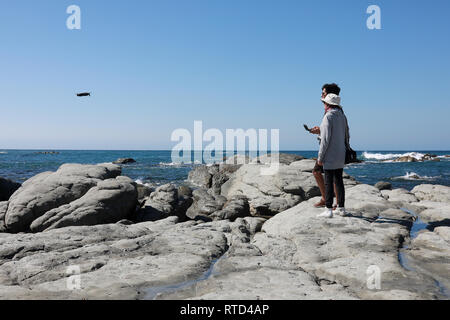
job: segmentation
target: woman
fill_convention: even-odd
[[[345,216],[345,192],[342,175],[345,162],[346,142],[349,135],[348,131],[347,120],[340,105],[341,99],[337,94],[329,94],[320,100],[324,103],[325,113],[320,129],[321,142],[317,160],[318,164],[323,166],[325,174],[325,204],[327,209],[317,217],[333,218],[333,212],[332,207],[333,199],[333,185],[336,185],[338,207],[334,213]]]

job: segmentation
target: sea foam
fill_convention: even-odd
[[[418,160],[421,160],[424,156],[424,154],[416,152],[412,152],[400,154],[389,153],[387,154],[377,153],[363,152],[362,156],[366,159],[373,159],[381,161],[382,160],[390,160],[405,156],[409,156],[414,158]]]
[[[408,172],[403,176],[402,176],[391,178],[394,180],[433,180],[440,177],[421,176],[418,174],[414,172]]]

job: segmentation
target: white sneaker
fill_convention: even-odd
[[[332,209],[328,209],[322,213],[316,216],[319,217],[327,218],[331,218],[333,217],[333,213]]]
[[[347,212],[346,212],[344,207],[339,207],[333,212],[336,214],[343,217],[347,215]]]

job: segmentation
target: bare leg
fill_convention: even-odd
[[[338,193],[336,185],[336,183],[334,183],[334,190],[336,202],[338,201],[339,197],[338,198]],[[337,208],[335,207],[337,206],[333,206],[333,209]]]
[[[315,205],[317,207],[324,206],[325,204],[325,183],[324,178],[322,173],[318,171],[313,171],[313,174],[316,180],[318,186],[320,190],[322,198],[320,202]]]

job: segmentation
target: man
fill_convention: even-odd
[[[322,198],[319,202],[315,204],[315,207],[325,207],[325,183],[323,175],[324,171],[323,167],[317,163],[316,164],[313,170],[313,174],[316,180],[318,186],[320,190]],[[331,84],[325,84],[322,88],[322,94],[321,99],[324,99],[328,94],[332,94],[339,95],[341,90],[337,84],[333,83]],[[314,134],[320,135],[320,128],[316,126],[316,127],[312,128],[310,132]],[[336,186],[334,186],[335,194],[337,200],[338,196]]]
[[[335,94],[329,93],[326,97],[321,99],[324,105],[325,112],[320,129],[320,137],[321,139],[317,162],[318,165],[323,167],[325,174],[325,204],[327,209],[317,217],[333,218],[333,184],[335,184],[337,195],[338,207],[335,212],[341,216],[345,216],[345,192],[343,180],[343,169],[345,165],[346,143],[349,134],[346,116],[340,106],[341,98]]]

